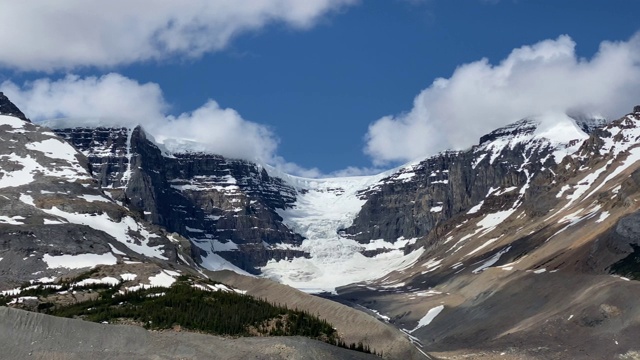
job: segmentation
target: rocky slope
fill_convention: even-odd
[[[0,357],[7,359],[45,359],[66,360],[91,358],[96,360],[119,359],[143,360],[150,359],[256,359],[353,359],[379,359],[379,357],[346,350],[317,341],[299,337],[270,337],[233,339],[185,332],[150,332],[136,326],[118,325],[105,325],[78,320],[61,318],[13,309],[0,307]]]
[[[136,214],[119,205],[104,193],[89,171],[87,159],[49,130],[26,121],[17,108],[4,102],[0,119],[0,245],[0,285],[4,288],[37,279],[64,275],[78,269],[86,269],[97,264],[112,265],[136,260],[155,261],[163,267],[171,267],[194,264],[188,254],[190,245],[187,241],[143,220]]]
[[[4,97],[0,97],[0,235],[0,302],[25,309],[38,310],[52,304],[67,304],[95,299],[98,294],[93,288],[116,285],[123,291],[154,287],[168,287],[182,275],[205,276],[197,262],[214,269],[229,267],[242,272],[213,252],[215,246],[235,247],[236,261],[244,254],[252,261],[261,257],[304,256],[303,252],[272,245],[301,242],[301,238],[283,225],[275,209],[287,207],[294,200],[292,187],[253,164],[205,154],[166,155],[139,129],[73,129],[67,136],[74,146],[50,130],[32,123]],[[399,334],[385,324],[370,323],[366,332],[348,330],[351,324],[343,319],[369,318],[361,313],[343,306],[335,328],[351,340],[371,345],[366,336],[381,337],[381,345],[389,354],[402,353],[409,358],[421,356],[407,340],[388,342]],[[256,344],[273,344],[277,349],[288,348],[283,352],[276,351],[273,355],[287,358],[304,356],[296,348],[326,357],[355,358],[360,357],[296,338],[288,340],[255,340]],[[76,358],[86,356],[54,348],[59,339],[45,337],[53,342],[37,351],[44,357]],[[303,294],[281,297],[286,292],[280,289],[255,295],[293,307]],[[231,347],[240,359],[254,353],[252,340],[241,340]],[[333,314],[333,307],[323,306],[307,310],[322,317]],[[21,329],[26,333],[38,326],[23,315]],[[154,343],[153,336],[141,336],[141,346],[145,350]],[[87,325],[88,336],[94,337],[103,330]],[[203,229],[212,224],[221,236],[214,237]],[[129,355],[145,357],[144,353],[127,349]],[[107,358],[125,356],[116,351],[106,354]],[[253,244],[260,247],[256,254],[251,254]],[[52,331],[62,323],[53,320]],[[204,356],[211,348],[204,348],[199,356]],[[78,152],[84,143],[86,153]],[[189,342],[189,334],[180,341]],[[86,325],[71,324],[79,329]]]
[[[239,267],[255,273],[255,267],[264,265],[268,260],[305,255],[304,252],[277,248],[278,244],[299,244],[303,238],[284,226],[276,210],[290,206],[295,200],[295,191],[280,179],[269,176],[265,169],[248,162],[239,160],[229,160],[217,155],[198,153],[186,153],[166,154],[151,140],[139,126],[133,129],[121,128],[78,128],[56,129],[56,133],[64,138],[85,154],[89,160],[92,173],[106,191],[117,200],[149,221],[186,237],[192,241],[194,258],[200,259],[203,265],[211,270]],[[220,256],[234,263],[236,267],[226,264]]]
[[[448,358],[462,358],[471,351],[479,358],[494,358],[502,354],[515,358],[587,359],[592,358],[633,358],[639,349],[633,340],[638,334],[639,313],[633,299],[638,297],[636,236],[640,194],[637,180],[640,166],[640,108],[632,113],[573,140],[555,143],[538,136],[540,125],[534,129],[522,122],[490,134],[468,152],[458,155],[456,162],[475,161],[471,166],[463,165],[467,176],[450,166],[449,181],[460,194],[453,199],[470,199],[466,207],[454,208],[413,246],[426,249],[415,265],[380,280],[339,289],[340,297],[377,311],[426,348]],[[503,176],[484,186],[489,171],[504,171]],[[392,203],[397,200],[381,191],[379,202]],[[474,186],[482,191],[473,196]],[[483,162],[494,165],[483,169]],[[474,185],[469,187],[470,178],[475,179]]]
[[[465,151],[445,152],[374,176],[326,179],[305,179],[285,174],[267,166],[190,151],[168,152],[142,129],[60,128],[54,130],[84,154],[47,156],[51,146],[38,149],[39,144],[57,139],[54,134],[15,117],[4,117],[5,139],[0,194],[8,200],[1,215],[7,231],[23,240],[5,246],[12,265],[36,263],[41,267],[10,277],[24,279],[56,273],[43,261],[57,255],[38,248],[34,255],[18,246],[37,247],[36,240],[48,236],[38,226],[50,232],[80,225],[93,240],[72,247],[76,252],[92,245],[103,256],[108,247],[117,262],[136,257],[176,267],[192,265],[190,258],[206,269],[256,273],[308,292],[326,292],[324,296],[362,310],[398,328],[419,348],[450,358],[463,358],[473,354],[478,358],[632,358],[639,351],[633,340],[638,337],[640,313],[634,302],[638,295],[640,245],[637,241],[640,215],[640,106],[631,113],[612,122],[553,114],[520,120],[483,136],[477,145]],[[299,298],[289,292],[220,272],[218,276],[274,299]],[[127,226],[123,235],[108,232],[100,219],[110,219],[109,228]],[[30,182],[15,184],[13,179],[23,171]],[[81,211],[94,213],[89,224]],[[70,245],[48,240],[56,248]]]

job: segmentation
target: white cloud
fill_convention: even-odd
[[[310,27],[323,15],[354,3],[359,0],[153,0],[120,0],[98,1],[74,0],[32,0],[26,1],[0,0],[0,43],[2,47],[0,54],[0,66],[26,70],[44,70],[69,69],[80,66],[112,66],[154,59],[163,59],[171,56],[194,57],[224,48],[232,38],[244,32],[257,30],[274,23],[283,23],[292,27],[302,29]]]
[[[0,89],[35,122],[46,120],[45,124],[58,127],[75,126],[130,126],[139,124],[158,141],[165,144],[168,149],[176,151],[184,149],[207,151],[226,156],[264,162],[274,162],[278,141],[276,136],[265,126],[243,119],[235,110],[221,107],[212,99],[196,110],[175,116],[167,114],[169,107],[159,86],[154,83],[142,84],[118,74],[112,73],[99,77],[81,77],[70,75],[58,80],[42,79],[26,83],[20,86],[8,80],[0,85]]]
[[[327,174],[316,168],[305,168],[287,160],[277,154],[278,138],[267,126],[246,120],[234,109],[221,107],[216,101],[210,100],[197,109],[176,116],[169,114],[170,108],[159,85],[154,83],[141,83],[116,73],[111,73],[100,77],[82,77],[71,75],[55,80],[45,78],[22,84],[6,81],[0,84],[0,90],[30,118],[37,123],[57,128],[87,126],[122,126],[131,127],[139,124],[160,144],[171,152],[192,151],[203,151],[222,155],[227,157],[244,159],[270,165],[286,173],[311,178],[373,174],[382,170],[353,167]]]
[[[484,59],[458,67],[449,79],[438,78],[415,98],[413,107],[409,112],[381,118],[370,125],[366,137],[365,153],[378,165],[401,161],[408,161],[447,149],[464,149],[477,142],[480,136],[496,128],[528,116],[549,112],[561,112],[599,114],[609,118],[615,118],[631,110],[633,105],[640,102],[640,33],[625,42],[602,42],[598,52],[590,59],[578,58],[575,52],[575,43],[569,36],[563,35],[554,40],[545,40],[533,45],[514,49],[507,58],[494,66]]]

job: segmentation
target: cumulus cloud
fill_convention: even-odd
[[[102,126],[129,127],[139,124],[160,144],[171,152],[201,151],[268,164],[286,173],[311,178],[365,175],[380,172],[378,168],[361,168],[351,167],[327,174],[316,168],[306,168],[288,161],[277,154],[279,139],[267,126],[244,119],[235,109],[221,107],[215,100],[210,100],[195,110],[177,115],[171,115],[169,106],[159,85],[154,83],[141,83],[117,73],[111,73],[98,77],[94,76],[82,77],[72,74],[60,79],[45,78],[19,84],[10,81],[0,82],[0,89],[29,117],[37,123],[56,128],[85,126],[92,127]]]
[[[449,78],[438,78],[414,99],[413,108],[405,113],[384,117],[371,124],[365,137],[366,145],[364,149],[376,165],[412,160],[447,149],[464,149],[477,142],[480,136],[494,129],[525,117],[550,112],[559,112],[585,114],[598,114],[612,119],[631,111],[633,105],[640,102],[640,33],[627,41],[617,42],[602,42],[597,53],[590,59],[579,58],[576,54],[574,41],[567,35],[515,49],[496,66],[485,59],[459,66]]]
[[[178,151],[185,149],[210,152],[230,157],[265,162],[275,162],[278,139],[269,128],[263,125],[243,119],[235,110],[221,107],[217,102],[210,100],[198,109],[175,116],[168,114],[169,106],[163,96],[161,88],[155,83],[142,84],[116,73],[112,73],[99,77],[79,77],[71,74],[59,80],[41,79],[19,85],[7,80],[0,85],[0,89],[34,121],[57,127],[86,126],[130,126],[139,124],[159,142],[164,144],[169,150]]]
[[[73,0],[36,0],[24,1],[0,0],[0,43],[2,47],[0,54],[0,65],[23,70],[45,70],[69,69],[80,66],[112,66],[154,59],[163,59],[171,56],[194,57],[224,48],[232,38],[244,32],[257,30],[274,23],[279,23],[299,29],[309,28],[323,15],[354,3],[359,0],[158,0],[151,2],[144,0],[121,0],[99,1]]]

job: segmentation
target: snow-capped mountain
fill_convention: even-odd
[[[0,286],[5,288],[36,280],[63,276],[77,269],[103,264],[110,265],[143,259],[155,260],[165,264],[193,264],[188,255],[189,244],[186,240],[145,221],[127,209],[119,205],[102,189],[89,170],[87,159],[73,147],[48,129],[31,123],[4,95],[0,94],[0,207]]]
[[[467,151],[447,152],[374,176],[327,179],[308,179],[292,176],[266,166],[199,152],[168,153],[140,128],[57,128],[56,133],[68,140],[88,157],[94,175],[109,194],[150,221],[189,238],[197,251],[191,254],[210,270],[229,269],[262,275],[309,292],[335,291],[336,287],[380,278],[389,273],[413,265],[426,249],[415,245],[418,240],[430,234],[437,224],[479,204],[491,190],[521,188],[522,197],[532,177],[576,150],[588,136],[576,121],[564,115],[549,115],[544,117],[525,119],[490,133],[480,139],[480,144]]]
[[[493,358],[502,354],[538,358],[625,358],[636,352],[634,339],[637,335],[638,308],[633,299],[638,297],[637,239],[640,157],[640,108],[636,107],[633,113],[586,133],[567,118],[546,129],[547,121],[524,120],[490,133],[469,151],[440,156],[450,162],[440,172],[448,170],[448,184],[442,204],[445,214],[412,247],[426,249],[413,266],[374,281],[339,289],[340,298],[356,300],[404,330],[416,343],[444,356],[473,352],[480,358]],[[406,204],[394,212],[410,211],[415,206],[384,188],[372,192],[378,204]],[[440,199],[424,178],[416,188],[428,193],[418,198]],[[376,216],[373,212],[358,215],[366,220]]]
[[[550,114],[523,119],[484,135],[470,150],[444,152],[374,176],[324,179],[307,179],[288,175],[268,166],[195,151],[168,152],[141,128],[90,128],[56,127],[53,132],[31,123],[18,109],[0,101],[0,130],[0,229],[6,236],[0,237],[0,276],[6,284],[60,274],[61,256],[92,255],[79,260],[97,263],[148,260],[214,270],[228,269],[269,278],[305,291],[332,293],[336,300],[359,307],[403,330],[416,346],[450,359],[473,353],[479,358],[610,358],[635,356],[640,309],[636,304],[640,269],[637,265],[640,183],[640,107],[618,120]]]

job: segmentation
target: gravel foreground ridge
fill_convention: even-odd
[[[151,332],[136,326],[99,324],[80,320],[62,318],[0,306],[0,359],[78,360],[82,359],[103,360],[128,359],[135,360],[152,359],[156,360],[173,359],[299,359],[380,359],[374,356],[347,350],[302,337],[261,337],[232,339],[209,335],[184,332]]]

